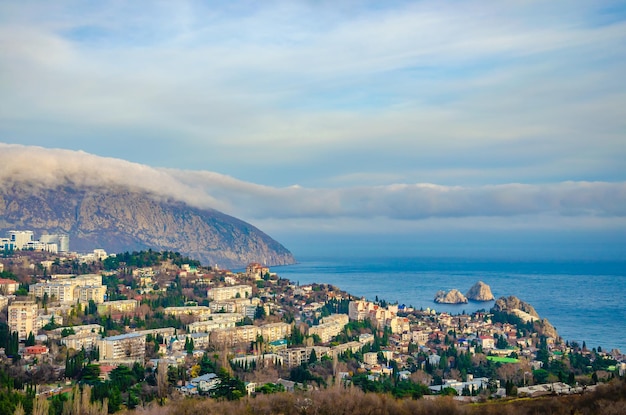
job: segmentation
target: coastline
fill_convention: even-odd
[[[626,350],[626,339],[615,335],[622,332],[623,321],[626,321],[626,308],[617,296],[606,293],[624,292],[626,288],[626,265],[626,261],[513,261],[455,258],[451,259],[408,257],[351,258],[299,257],[299,264],[277,267],[274,271],[280,276],[299,284],[318,283],[329,283],[355,296],[362,297],[372,300],[377,296],[388,301],[424,309],[428,308],[452,314],[469,313],[480,310],[489,310],[496,301],[482,302],[470,301],[464,304],[439,304],[432,301],[437,290],[459,289],[463,293],[480,279],[490,286],[496,298],[513,295],[532,305],[542,318],[548,319],[565,341],[585,342],[591,347]],[[617,269],[622,270],[622,275],[614,275]]]

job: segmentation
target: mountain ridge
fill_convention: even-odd
[[[66,233],[70,235],[71,250],[88,250],[101,247],[109,252],[120,252],[152,248],[158,250],[175,250],[209,265],[217,265],[223,268],[240,268],[251,262],[259,262],[269,266],[295,264],[295,258],[285,247],[251,224],[213,209],[194,207],[185,202],[137,188],[117,184],[78,186],[68,179],[56,186],[44,187],[28,181],[6,180],[0,185],[0,231],[5,232],[11,229],[24,229],[33,230],[37,236],[46,233]]]

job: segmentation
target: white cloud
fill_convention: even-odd
[[[307,195],[307,188],[328,188],[316,192],[318,199],[287,210],[321,216],[375,207],[382,216],[429,216],[426,207],[415,211],[382,205],[367,192],[376,184],[378,193],[395,200],[398,196],[384,187],[389,184],[431,182],[472,187],[493,196],[505,192],[500,187],[485,191],[487,184],[562,182],[566,180],[620,182],[625,179],[626,144],[622,138],[626,125],[626,92],[621,73],[626,72],[624,19],[598,23],[603,5],[596,2],[508,2],[487,7],[483,2],[406,2],[367,7],[362,4],[285,2],[222,4],[189,1],[146,6],[142,2],[85,5],[72,2],[0,4],[0,91],[0,135],[3,141],[75,149],[179,169],[214,170],[252,182],[267,183],[276,198]],[[444,206],[438,210],[456,214],[448,199],[469,198],[461,191],[448,191],[446,200],[414,187],[402,190],[403,199]],[[357,199],[358,188],[332,190],[343,185],[366,189]],[[267,217],[270,213],[251,213],[233,203],[247,215]],[[300,192],[281,187],[302,183]],[[240,195],[238,201],[248,201],[250,196]],[[227,192],[211,184],[214,192]]]
[[[395,221],[421,221],[432,218],[464,218],[472,220],[479,218],[575,217],[583,221],[599,218],[622,220],[626,217],[626,182],[566,182],[538,185],[517,183],[472,187],[446,186],[424,183],[350,187],[329,189],[294,186],[279,188],[254,184],[209,171],[191,171],[155,168],[118,159],[100,157],[82,152],[0,144],[0,180],[4,185],[12,180],[27,181],[43,187],[52,187],[68,181],[84,186],[128,186],[146,190],[160,196],[181,200],[198,207],[213,208],[249,221],[307,221],[328,220],[338,225],[341,221],[383,219]]]

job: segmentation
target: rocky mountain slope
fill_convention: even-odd
[[[502,312],[515,315],[525,322],[532,321],[535,329],[539,334],[548,337],[558,338],[559,336],[555,327],[546,319],[541,319],[535,309],[529,304],[514,296],[507,297],[502,297],[497,299],[492,310],[493,311]]]
[[[157,196],[144,190],[133,189],[119,185],[109,186],[76,186],[69,183],[51,188],[45,188],[18,181],[11,182],[5,181],[0,184],[0,235],[4,236],[9,229],[34,230],[36,238],[43,233],[66,233],[70,235],[70,247],[74,252],[102,248],[109,252],[120,252],[151,248],[157,250],[173,250],[196,259],[207,265],[218,265],[223,268],[238,268],[254,261],[270,265],[283,265],[295,262],[293,255],[283,246],[252,225],[215,210],[195,208],[179,201]]]

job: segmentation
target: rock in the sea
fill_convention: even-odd
[[[459,291],[457,289],[453,289],[447,292],[443,291],[438,291],[435,296],[434,301],[438,303],[457,304],[467,303],[468,299]]]
[[[494,297],[489,286],[482,281],[478,281],[475,285],[470,288],[466,295],[467,299],[475,301],[490,301],[494,300]]]

